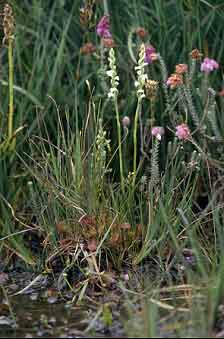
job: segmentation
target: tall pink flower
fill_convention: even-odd
[[[207,73],[207,74],[219,68],[219,65],[214,59],[206,58],[203,61],[202,65],[201,63],[201,71]]]
[[[97,23],[96,31],[99,36],[103,38],[110,38],[112,36],[110,32],[110,24],[109,17],[108,15],[104,15],[100,20],[98,24]]]
[[[153,61],[152,55],[154,55],[156,51],[154,47],[151,45],[147,46],[145,48],[145,61],[147,64],[151,64]]]
[[[187,125],[188,124],[183,123],[183,124],[176,126],[176,131],[175,135],[181,140],[188,140],[190,137],[191,136],[189,128]]]

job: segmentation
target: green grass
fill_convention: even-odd
[[[112,267],[121,272],[126,264],[133,268],[142,264],[151,267],[148,260],[154,260],[158,268],[156,279],[143,279],[141,287],[121,286],[130,320],[125,326],[129,335],[153,337],[170,330],[174,336],[210,336],[220,331],[220,307],[222,303],[223,255],[223,139],[224,133],[223,98],[217,95],[223,86],[223,29],[224,7],[221,1],[148,1],[144,0],[96,2],[94,11],[88,30],[80,24],[79,9],[86,2],[72,1],[33,1],[11,1],[16,19],[16,32],[14,46],[14,107],[13,132],[17,131],[15,148],[0,148],[0,250],[7,269],[13,257],[20,257],[26,265],[36,271],[52,271],[55,258],[62,260],[65,274],[72,266],[82,270],[84,278],[80,285],[72,291],[81,300],[92,281],[90,272],[94,271],[97,284],[104,285],[104,275],[98,272]],[[146,68],[150,78],[159,82],[157,100],[137,99],[135,86],[136,74],[134,59],[138,59],[139,48],[142,42],[133,31],[140,25],[149,32],[144,42],[153,44],[164,61],[169,75],[173,73],[177,63],[193,63],[188,54],[195,48],[199,48],[203,54],[220,61],[220,69],[209,76],[209,82],[200,71],[200,61],[191,83],[187,76],[181,89],[168,90],[170,105],[166,102],[163,87],[163,74],[159,60]],[[113,37],[115,41],[116,71],[119,76],[118,95],[109,101],[110,80],[106,73],[109,68],[108,52],[103,50],[95,31],[96,24],[107,9],[109,10]],[[0,54],[1,69],[0,80],[0,145],[7,140],[9,88],[7,47],[1,45]],[[184,143],[175,138],[175,127],[184,121],[189,125],[193,138]],[[35,255],[26,235],[38,234],[41,255]],[[98,48],[93,55],[82,55],[79,49],[90,40]],[[151,137],[151,126],[162,126],[167,129],[161,141]],[[120,122],[124,116],[130,117],[130,127],[124,129]],[[186,264],[185,255],[187,249],[197,264]],[[141,313],[135,315],[135,306],[140,304]],[[197,119],[202,122],[198,128]],[[129,293],[134,296],[129,301]]]

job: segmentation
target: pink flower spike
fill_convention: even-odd
[[[203,63],[201,65],[201,71],[207,73],[207,74],[219,68],[219,66],[218,62],[217,62],[213,59],[208,58],[204,58]]]
[[[154,136],[160,141],[165,132],[163,127],[160,127],[156,126],[158,127],[153,127],[151,131],[152,136]]]
[[[110,28],[110,24],[109,17],[108,15],[104,15],[100,20],[98,24],[97,23],[96,31],[99,36],[103,38],[111,38],[112,35],[111,34],[109,28]]]
[[[145,61],[147,64],[151,64],[153,61],[152,55],[154,55],[156,51],[154,47],[150,45],[148,46],[146,46],[145,49]]]
[[[189,140],[191,135],[190,132],[189,127],[185,124],[183,122],[183,124],[176,126],[176,131],[175,135],[181,140]]]
[[[217,63],[215,60],[212,60],[212,64],[214,69],[218,69],[219,67],[218,61]]]

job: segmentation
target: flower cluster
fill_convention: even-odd
[[[112,34],[111,36],[110,29],[110,24],[109,17],[108,15],[104,15],[100,20],[98,24],[97,23],[96,31],[98,35],[102,38],[111,38]]]
[[[183,79],[182,74],[173,73],[168,79],[166,83],[169,87],[170,86],[171,89],[173,89],[183,84]]]
[[[165,132],[163,127],[155,126],[157,127],[153,127],[151,131],[152,136],[154,136],[160,141]]]
[[[137,95],[139,99],[141,99],[145,97],[144,89],[145,83],[145,82],[148,78],[147,74],[145,72],[145,66],[147,66],[147,64],[145,61],[145,46],[143,43],[140,47],[139,57],[138,64],[135,68],[135,69],[137,72],[137,81],[135,81],[135,86],[137,89]]]
[[[203,61],[202,65],[201,63],[201,71],[207,73],[207,74],[219,68],[219,65],[214,59],[206,58]]]
[[[81,53],[86,55],[90,54],[94,54],[92,53],[96,52],[96,47],[90,42],[89,42],[85,44],[81,47],[80,51]]]
[[[175,135],[176,135],[178,139],[183,140],[185,141],[190,139],[191,135],[189,127],[185,123],[179,124],[181,125],[176,126],[176,131]],[[156,126],[152,128],[151,131],[152,136],[156,137],[159,141],[160,141],[165,132],[163,127],[157,126]]]
[[[184,122],[183,124],[176,126],[176,131],[175,135],[179,138],[177,139],[184,140],[189,140],[191,135],[190,132],[189,128]]]
[[[175,69],[175,73],[178,74],[183,74],[187,73],[188,69],[188,65],[186,64],[180,64],[176,65]]]
[[[111,79],[111,87],[109,92],[108,95],[109,98],[114,98],[115,100],[118,94],[118,90],[117,88],[119,84],[119,77],[117,74],[116,62],[115,53],[113,48],[110,49],[110,50],[108,59],[110,68],[107,72],[107,74]]]
[[[147,46],[145,48],[145,63],[150,64],[155,60],[153,58],[156,52],[155,48],[151,45]]]

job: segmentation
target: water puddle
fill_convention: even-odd
[[[67,303],[59,302],[49,303],[37,298],[37,300],[31,300],[36,298],[36,294],[29,295],[31,296],[24,295],[12,297],[10,301],[13,315],[0,315],[0,338],[7,337],[12,338],[25,337],[23,338],[35,337],[80,337],[86,327],[86,320],[88,317],[88,311],[73,305],[68,305]]]
[[[26,272],[18,274],[8,274],[10,275],[1,274],[0,291],[0,338],[16,338],[21,337],[26,338],[47,337],[72,338],[93,337],[103,337],[122,336],[123,332],[121,324],[114,317],[115,313],[118,320],[121,315],[117,309],[119,297],[117,294],[112,292],[105,295],[102,293],[100,299],[96,302],[90,298],[83,300],[79,306],[76,302],[71,302],[73,295],[70,291],[64,289],[62,294],[57,288],[57,280],[53,281],[44,275],[40,275],[37,280],[34,275]],[[110,305],[108,309],[111,309],[111,313],[105,320],[106,313],[103,307],[106,305]],[[112,317],[112,307],[115,311]]]

